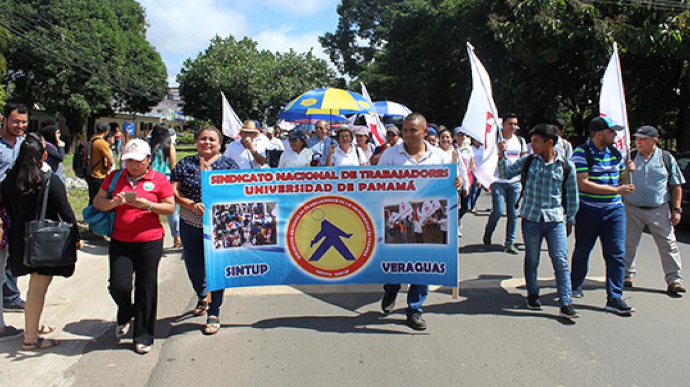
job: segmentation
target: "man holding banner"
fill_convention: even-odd
[[[432,146],[424,140],[427,133],[427,123],[425,117],[418,113],[413,113],[404,118],[402,135],[403,143],[389,148],[384,152],[379,161],[378,165],[382,166],[401,165],[438,165],[443,164],[443,155],[440,149]],[[409,287],[407,299],[408,307],[406,311],[407,315],[407,323],[413,330],[425,330],[427,325],[422,316],[422,306],[427,296],[429,287],[425,284],[413,284]],[[393,310],[396,298],[401,286],[400,284],[385,284],[381,306],[383,314],[389,314]],[[456,187],[460,186],[459,178],[455,182]]]
[[[487,222],[483,239],[484,245],[491,245],[491,238],[499,220],[505,210],[507,214],[506,234],[505,236],[504,251],[510,254],[517,255],[518,251],[514,243],[516,235],[517,225],[517,213],[516,204],[521,191],[521,186],[519,176],[512,179],[502,179],[498,178],[491,186],[492,202],[492,211]],[[518,118],[516,114],[512,113],[506,113],[503,118],[503,122],[502,141],[505,145],[505,154],[508,164],[512,164],[528,153],[527,145],[524,139],[517,134],[518,126]],[[498,170],[495,175],[498,177]]]
[[[600,240],[606,265],[607,297],[606,310],[619,314],[626,315],[635,311],[622,298],[625,264],[626,217],[621,195],[631,195],[636,188],[631,184],[622,184],[627,178],[627,174],[634,171],[634,165],[629,160],[627,169],[619,151],[613,147],[615,136],[625,128],[615,124],[606,117],[596,117],[589,122],[590,140],[576,149],[573,153],[572,160],[576,167],[581,206],[576,217],[576,241],[572,259],[571,278],[574,298],[583,297],[582,287],[587,273],[590,254],[596,240]]]

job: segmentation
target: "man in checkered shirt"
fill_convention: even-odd
[[[555,126],[546,124],[540,124],[533,128],[531,132],[533,155],[524,156],[510,166],[504,155],[505,144],[499,143],[499,172],[501,178],[509,179],[524,173],[523,182],[522,229],[525,246],[524,272],[528,292],[527,307],[533,310],[541,310],[542,306],[539,297],[539,289],[537,275],[542,240],[546,239],[551,260],[556,276],[557,292],[560,305],[560,317],[575,318],[580,316],[572,306],[572,292],[567,253],[567,236],[571,233],[579,203],[575,169],[573,164],[558,153],[554,148],[558,136]]]

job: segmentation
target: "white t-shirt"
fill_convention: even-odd
[[[267,148],[267,150],[283,150],[284,152],[285,148],[283,142],[279,139],[275,137],[274,137],[269,140],[269,144]]]
[[[463,190],[469,190],[468,168],[462,161],[459,156],[456,161],[457,169],[457,175],[463,178]],[[454,148],[452,152],[447,152],[442,149],[443,155],[443,164],[453,164],[453,154],[458,151]]]
[[[340,146],[336,146],[335,151],[331,159],[334,166],[359,166],[368,163],[362,150],[354,146],[350,146],[347,153],[342,150]]]
[[[473,147],[472,145],[472,150],[474,155],[475,163],[476,165],[480,165],[483,161],[484,157],[484,148],[481,144],[478,148]]]
[[[241,139],[231,143],[227,148],[224,155],[234,160],[238,165],[240,169],[256,169],[261,167],[254,159],[252,153],[243,146]],[[257,152],[264,157],[266,157],[266,151],[270,143],[267,137],[260,135],[253,140],[254,147]]]
[[[278,166],[280,168],[306,167],[310,166],[311,160],[312,160],[313,152],[311,149],[305,147],[299,154],[295,152],[290,148],[286,149],[284,153],[281,155]]]
[[[423,233],[422,224],[419,220],[413,220],[413,232],[415,233],[419,233],[419,234]]]
[[[507,145],[505,153],[506,153],[506,160],[508,161],[508,165],[512,165],[518,160],[519,160],[522,154],[528,152],[528,149],[524,141],[520,139],[517,135],[513,135],[510,139],[506,140]],[[505,183],[520,182],[520,175],[516,176],[512,179],[508,180],[499,178],[499,172],[497,167],[495,175],[497,177],[496,182],[499,183]]]
[[[437,165],[444,164],[444,152],[439,148],[434,147],[425,141],[426,149],[425,155],[418,161],[415,160],[412,155],[408,154],[403,143],[387,149],[383,153],[379,161],[378,165]]]

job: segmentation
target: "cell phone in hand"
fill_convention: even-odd
[[[134,191],[126,191],[128,192],[124,192],[126,202],[130,203],[136,200],[137,196],[137,193]]]

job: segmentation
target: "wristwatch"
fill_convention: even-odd
[[[683,212],[683,209],[680,207],[676,207],[672,208],[672,211],[675,211],[679,213],[680,214],[684,213]]]

